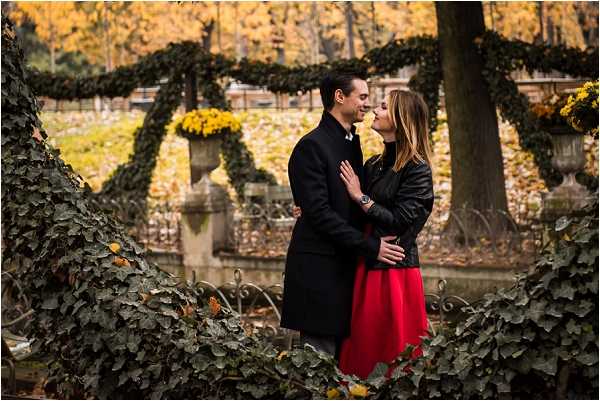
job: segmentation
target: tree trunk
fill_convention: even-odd
[[[585,43],[587,47],[598,47],[598,25],[594,26],[588,25],[587,21],[595,16],[597,19],[598,13],[598,3],[577,2],[575,4],[575,8],[577,16],[578,25],[580,26]]]
[[[333,62],[336,58],[336,52],[335,39],[331,38],[325,38],[322,31],[319,29],[319,40],[321,47],[321,49],[325,55],[328,62]]]
[[[46,10],[46,15],[49,20],[50,24],[49,28],[50,32],[49,44],[50,58],[50,64],[51,72],[54,73],[56,72],[56,31],[52,14],[50,8],[49,10],[50,5],[46,5],[45,12]]]
[[[216,2],[217,12],[217,38],[218,50],[221,55],[222,52],[222,42],[221,29],[221,25],[220,2]]]
[[[239,30],[238,28],[239,26],[239,18],[238,13],[239,9],[238,2],[234,2],[233,4],[234,8],[234,29],[235,51],[236,59],[238,62],[241,58]]]
[[[495,106],[492,101],[486,87],[482,74],[483,63],[472,40],[485,32],[482,2],[435,2],[441,55],[446,108],[448,121],[451,157],[451,177],[452,181],[451,208],[456,211],[464,206],[486,213],[490,209],[507,211],[507,202],[503,169],[503,161]],[[482,222],[477,220],[465,221],[467,231],[480,232]]]
[[[212,18],[207,24],[203,26],[202,37],[202,41],[201,41],[203,49],[207,52],[211,52],[212,38],[212,33],[214,29],[215,25],[215,22]]]
[[[106,72],[112,71],[111,48],[110,50],[111,42],[109,29],[108,10],[108,3],[104,1],[103,6],[103,29],[105,37],[105,62]]]
[[[317,25],[318,17],[317,2],[311,2],[311,19],[310,24],[312,40],[313,47],[312,52],[312,64],[316,64],[319,62],[320,44],[318,30]]]
[[[550,45],[554,45],[555,43],[554,24],[552,19],[550,15],[547,15],[546,20],[546,27],[547,31],[546,38],[546,44]]]
[[[354,58],[355,56],[354,38],[353,27],[354,23],[353,19],[353,7],[351,2],[347,1],[345,4],[345,9],[346,29],[348,49],[348,58]]]
[[[544,6],[542,1],[537,1],[536,4],[536,11],[538,20],[539,28],[539,32],[535,35],[534,40],[534,44],[539,45],[545,44],[544,43],[544,17],[543,8]]]
[[[373,48],[378,46],[377,38],[377,34],[378,30],[376,20],[376,15],[375,2],[371,0],[370,4],[371,18],[371,46],[369,47]]]
[[[494,30],[495,30],[495,26],[494,11],[494,4],[493,2],[489,2],[488,5],[490,17],[491,25],[491,29]]]
[[[285,31],[285,27],[287,23],[289,11],[289,3],[285,3],[282,20],[279,22],[273,5],[269,5],[268,13],[270,17],[270,22],[272,30],[272,36],[273,46],[276,52],[276,62],[280,64],[285,64],[285,44],[286,40]]]
[[[50,68],[52,73],[56,73],[56,51],[55,46],[54,39],[51,39],[50,42],[50,50],[49,48],[50,54]]]
[[[357,26],[357,31],[361,40],[363,47],[363,52],[366,53],[371,49],[371,44],[370,46],[371,41],[368,37],[367,28],[365,27],[361,28],[361,27],[358,23]],[[358,14],[355,9],[352,10],[353,14],[353,17],[354,21],[358,21]]]

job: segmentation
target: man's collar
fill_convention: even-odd
[[[329,112],[325,110],[322,117],[321,123],[326,123],[329,127],[334,129],[337,137],[338,135],[343,138],[347,138],[350,133],[350,141],[356,134],[356,127],[352,124],[349,132],[345,129],[343,125]]]

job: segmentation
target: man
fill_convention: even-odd
[[[302,212],[294,228],[288,251],[286,263],[281,327],[300,331],[302,343],[309,343],[319,350],[336,356],[342,339],[349,334],[353,286],[358,254],[373,258],[388,263],[401,261],[404,256],[402,247],[388,243],[393,237],[386,238],[366,237],[363,232],[364,218],[358,205],[350,199],[340,176],[340,165],[343,160],[348,160],[359,177],[363,176],[363,158],[359,138],[355,131],[354,123],[363,121],[365,114],[370,108],[367,82],[357,74],[341,73],[330,73],[321,81],[320,90],[324,111],[318,127],[300,139],[292,152],[288,167],[288,173],[295,204],[301,208]]]

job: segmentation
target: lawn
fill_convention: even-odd
[[[40,115],[51,144],[60,149],[63,159],[70,164],[94,190],[98,190],[117,165],[126,161],[133,145],[133,133],[136,127],[143,123],[144,114],[138,111],[134,112],[113,111],[109,112],[45,112]],[[298,139],[317,124],[321,113],[304,111],[250,111],[234,113],[243,123],[243,140],[252,152],[258,165],[273,173],[280,184],[288,184],[287,164],[290,153]],[[540,203],[540,191],[547,191],[538,174],[531,155],[521,150],[515,129],[508,124],[501,122],[500,127],[507,195],[511,210],[527,203],[534,207]],[[189,188],[190,182],[187,140],[177,137],[171,130],[162,145],[150,191],[152,198],[180,202]],[[443,121],[446,116],[440,115],[441,124],[434,134],[434,187],[439,208],[445,209],[450,202],[450,160],[447,125]],[[378,135],[367,127],[368,122],[359,127],[365,159],[379,152],[382,146]],[[588,162],[585,170],[598,174],[598,157],[597,142],[588,136],[586,144]],[[225,185],[233,193],[227,182],[227,177],[224,168],[220,167],[210,175],[215,182]]]

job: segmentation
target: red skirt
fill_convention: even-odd
[[[366,379],[378,362],[390,363],[410,344],[417,346],[411,357],[420,356],[421,337],[427,335],[428,325],[426,313],[422,278],[418,267],[375,270],[366,271],[364,258],[360,257],[358,264],[353,294],[353,304],[350,336],[343,341],[340,353],[339,368],[346,374],[353,374]]]

